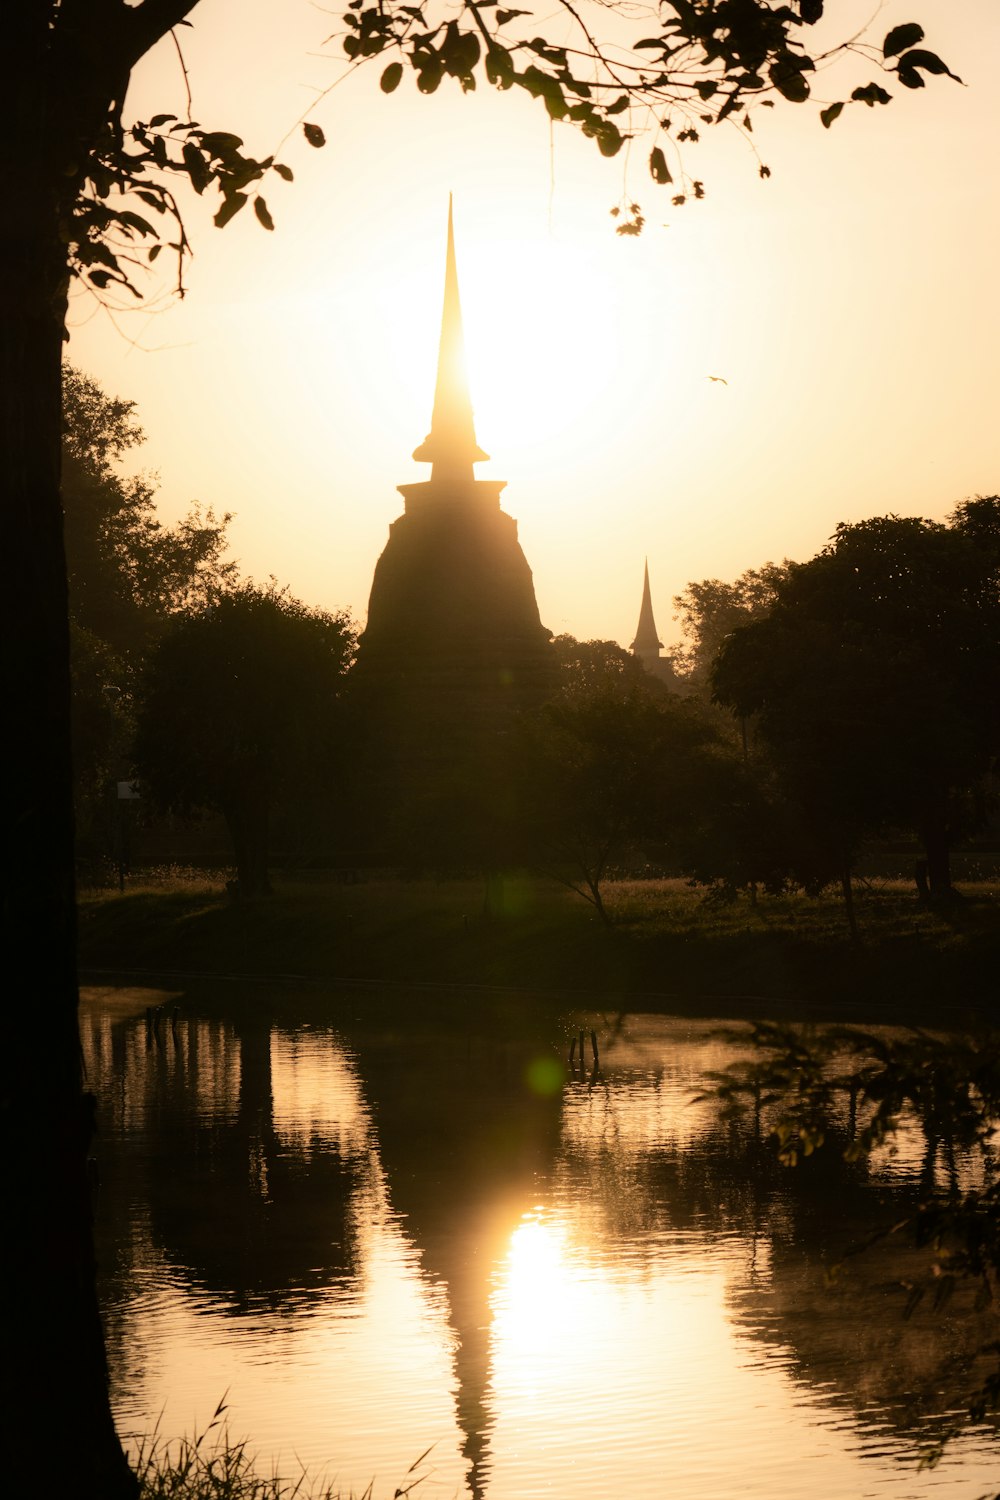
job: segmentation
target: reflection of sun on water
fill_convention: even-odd
[[[538,1212],[525,1216],[511,1236],[506,1256],[500,1267],[494,1299],[494,1374],[501,1385],[527,1392],[561,1383],[564,1364],[573,1362],[573,1344],[582,1324],[587,1323],[600,1302],[598,1281],[573,1257],[566,1225],[545,1221]]]
[[[512,1234],[506,1261],[504,1324],[508,1339],[512,1336],[524,1347],[545,1343],[557,1329],[578,1289],[573,1286],[564,1257],[566,1235],[564,1228],[546,1224],[535,1218],[526,1218]]]

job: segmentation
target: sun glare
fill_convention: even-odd
[[[463,286],[470,380],[482,440],[501,465],[517,446],[522,462],[535,467],[548,461],[553,448],[564,449],[569,433],[578,453],[586,454],[592,433],[608,419],[607,406],[623,388],[620,378],[626,356],[623,326],[608,305],[609,285],[587,250],[541,238],[492,247],[489,261],[474,253],[459,261]],[[493,255],[509,268],[504,280],[506,290],[498,290],[499,271]]]
[[[564,1264],[565,1231],[534,1217],[523,1219],[512,1235],[507,1257],[507,1295],[511,1305],[517,1304],[519,1318],[534,1324],[547,1309],[551,1311],[565,1295],[567,1285],[566,1268]]]
[[[574,1266],[568,1252],[568,1238],[566,1226],[546,1221],[539,1211],[525,1216],[512,1234],[495,1297],[495,1329],[503,1363],[510,1363],[520,1380],[529,1382],[537,1375],[539,1367],[555,1359],[592,1299],[592,1289]]]

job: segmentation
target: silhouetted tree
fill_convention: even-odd
[[[145,789],[160,806],[184,813],[205,807],[222,813],[234,844],[238,893],[245,898],[268,894],[268,835],[270,815],[277,797],[294,783],[313,786],[325,796],[333,795],[342,729],[338,700],[356,636],[347,617],[309,609],[283,592],[246,585],[223,595],[202,611],[181,616],[152,653],[140,696],[135,749],[136,766]]]
[[[638,658],[614,641],[598,640],[579,641],[570,634],[562,634],[553,638],[552,645],[558,668],[557,682],[559,691],[577,692],[584,689],[602,687],[650,686],[650,681]]]
[[[987,497],[959,506],[947,526],[912,518],[886,517],[838,528],[834,541],[809,563],[791,567],[767,616],[734,632],[722,646],[712,676],[716,698],[739,714],[752,715],[787,794],[802,805],[820,840],[837,852],[847,895],[853,858],[862,837],[890,826],[910,826],[924,845],[930,896],[951,896],[949,853],[952,842],[982,820],[985,782],[1000,745],[1000,499]]]
[[[165,630],[173,613],[202,605],[234,581],[236,563],[223,560],[229,514],[217,519],[210,509],[203,514],[196,504],[179,524],[169,528],[156,517],[154,486],[143,475],[129,476],[121,470],[124,454],[144,441],[133,402],[108,396],[96,381],[69,365],[63,370],[63,494],[71,624],[73,760],[77,839],[92,852],[106,849],[105,815],[112,782],[126,774],[134,678],[152,641]]]
[[[523,725],[518,761],[521,790],[521,818],[531,862],[587,899],[606,924],[609,920],[601,885],[632,845],[685,839],[715,783],[715,757],[726,754],[714,730],[694,705],[670,695],[651,692],[622,678],[618,685],[606,682],[561,692]]]
[[[686,643],[672,652],[672,659],[676,669],[694,686],[707,692],[712,665],[724,641],[735,629],[765,615],[774,602],[778,585],[787,575],[790,564],[786,561],[781,564],[767,563],[761,568],[747,570],[731,584],[713,578],[691,583],[673,601]]]
[[[63,501],[71,617],[76,624],[96,635],[120,656],[140,657],[148,641],[162,630],[170,613],[198,607],[235,580],[236,563],[224,560],[229,513],[217,519],[211,509],[203,512],[196,503],[176,526],[168,527],[156,515],[154,485],[143,475],[126,476],[120,465],[125,453],[145,441],[134,415],[136,403],[108,396],[93,378],[68,365],[63,372]]]
[[[744,762],[733,740],[727,740],[728,753],[715,756],[687,804],[685,819],[673,842],[679,871],[718,899],[729,900],[746,891],[755,905],[759,890],[775,896],[798,887],[813,895],[839,878],[840,870],[828,842],[821,838],[801,807],[785,794],[772,768],[757,755]]]

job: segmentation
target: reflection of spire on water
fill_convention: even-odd
[[[490,1355],[491,1351],[489,1257],[479,1264],[467,1252],[451,1257],[446,1247],[439,1243],[422,1246],[425,1270],[442,1276],[447,1288],[451,1325],[455,1334],[454,1358],[456,1415],[461,1435],[461,1452],[468,1466],[467,1483],[473,1500],[483,1500],[491,1461],[490,1440],[495,1421],[490,1399]]]
[[[394,1040],[390,1045],[360,1044],[359,1064],[372,1105],[391,1201],[421,1254],[424,1276],[446,1288],[454,1341],[455,1405],[471,1500],[484,1500],[492,1467],[491,1440],[496,1418],[491,1386],[493,1272],[524,1212],[535,1204],[538,1174],[547,1173],[554,1157],[559,1128],[560,1096],[538,1098],[523,1085],[528,1053],[493,1042],[474,1045],[462,1036],[409,1036],[405,1050]],[[429,1090],[427,1077],[448,1078],[447,1090]]]

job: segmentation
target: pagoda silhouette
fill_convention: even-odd
[[[639,619],[635,636],[629,648],[631,653],[641,664],[646,673],[675,693],[683,694],[685,689],[671,660],[660,655],[664,644],[659,639],[654,617],[647,560],[644,566],[644,577]]]
[[[484,673],[494,672],[497,689],[517,697],[544,655],[551,634],[541,626],[530,568],[518,541],[516,521],[499,508],[505,481],[475,479],[473,466],[489,458],[477,442],[468,380],[455,248],[452,207],[449,203],[444,300],[431,430],[412,455],[417,462],[431,464],[430,479],[398,486],[405,503],[404,514],[391,524],[388,541],[375,570],[358,663],[368,671],[438,678],[450,667],[465,668],[475,659]]]
[[[556,669],[548,631],[540,621],[531,571],[518,539],[517,522],[499,507],[505,481],[476,479],[473,466],[489,458],[477,442],[467,373],[451,199],[449,201],[443,309],[431,428],[412,458],[430,466],[430,478],[399,486],[405,512],[390,525],[388,541],[376,565],[354,679],[355,697],[369,731],[367,779],[384,828],[391,826],[397,841],[427,840],[428,854],[461,825],[468,860],[478,864],[487,819],[495,832],[502,820],[503,791],[492,772],[517,713],[540,704],[552,690]]]

